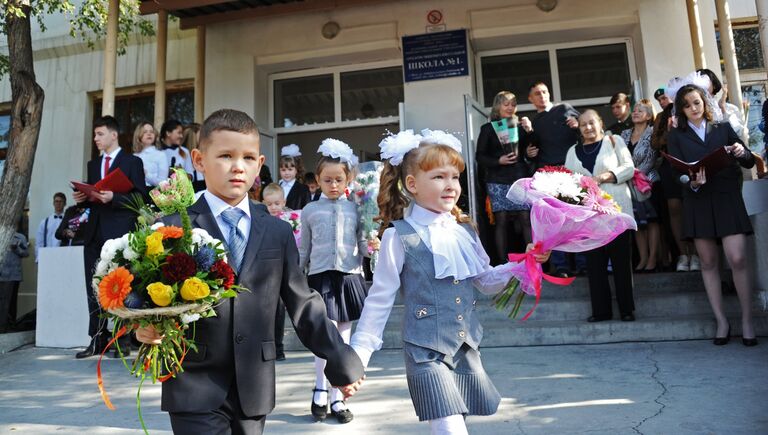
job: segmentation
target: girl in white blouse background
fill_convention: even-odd
[[[423,137],[408,130],[386,139],[380,144],[382,159],[387,159],[382,174],[378,200],[383,228],[379,257],[370,289],[351,344],[367,368],[372,353],[382,347],[382,336],[398,290],[402,290],[404,307],[403,336],[407,379],[415,411],[420,421],[429,421],[432,434],[467,434],[464,417],[468,415],[490,415],[495,413],[501,398],[482,367],[478,349],[483,334],[475,312],[474,287],[489,295],[502,291],[510,277],[505,264],[493,269],[475,231],[456,204],[461,192],[459,176],[465,167],[458,139],[440,131],[422,131]],[[546,256],[537,256],[537,261],[546,261]]]
[[[353,171],[358,161],[349,145],[335,139],[325,139],[317,151],[322,155],[316,167],[317,181],[322,192],[320,199],[305,205],[301,215],[301,244],[299,248],[300,266],[309,269],[307,280],[310,287],[321,294],[326,305],[328,317],[333,321],[345,343],[349,343],[352,323],[359,318],[366,295],[366,286],[363,275],[362,262],[363,252],[367,253],[367,243],[361,229],[355,204],[347,199],[345,191],[349,182],[353,179]],[[319,421],[325,420],[330,409],[330,414],[342,424],[352,421],[353,415],[343,400],[343,394],[335,387],[328,391],[329,385],[324,373],[326,361],[315,356],[316,381],[311,404],[311,411],[314,418]]]

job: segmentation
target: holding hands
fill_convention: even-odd
[[[342,393],[346,399],[352,396],[361,388],[362,384],[366,377],[363,374],[363,377],[351,384],[345,386],[335,387],[339,389]]]
[[[549,260],[552,251],[551,250],[545,252],[541,254],[535,254],[534,257],[536,261],[537,262],[541,264],[546,262]],[[533,243],[529,243],[526,248],[526,253],[531,251],[535,249],[535,245]]]

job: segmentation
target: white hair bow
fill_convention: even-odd
[[[281,148],[281,156],[292,157],[298,157],[302,155],[300,151],[299,146],[295,144],[291,144]]]
[[[354,154],[353,150],[345,143],[339,140],[331,138],[323,140],[317,151],[324,156],[339,159],[346,164],[350,169],[358,164],[358,159]]]

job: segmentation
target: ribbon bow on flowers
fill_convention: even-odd
[[[528,277],[535,293],[535,304],[521,320],[527,320],[534,311],[540,300],[542,279],[557,285],[569,285],[574,281],[575,277],[565,278],[555,277],[544,273],[541,264],[536,260],[536,256],[546,254],[546,250],[543,249],[541,242],[537,242],[531,250],[523,254],[516,254],[512,253],[508,254],[508,261],[516,263],[523,263],[528,273]],[[514,317],[519,309],[525,292],[521,291],[518,296],[513,312],[510,316]],[[500,294],[503,299],[507,289]],[[515,288],[519,286],[519,280],[514,284]],[[505,306],[511,294],[505,300]]]

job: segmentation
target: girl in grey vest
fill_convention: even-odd
[[[425,130],[422,137],[406,130],[381,142],[382,158],[388,160],[383,169],[378,200],[383,228],[379,258],[371,287],[359,322],[351,343],[366,367],[373,352],[381,348],[383,331],[395,300],[397,289],[401,290],[404,309],[402,334],[407,380],[413,404],[420,421],[429,421],[432,434],[467,434],[464,415],[494,415],[501,397],[483,368],[478,350],[483,331],[475,312],[474,288],[493,294],[503,289],[511,276],[504,265],[493,269],[474,229],[455,204],[460,194],[459,175],[464,169],[460,141],[451,135]]]

